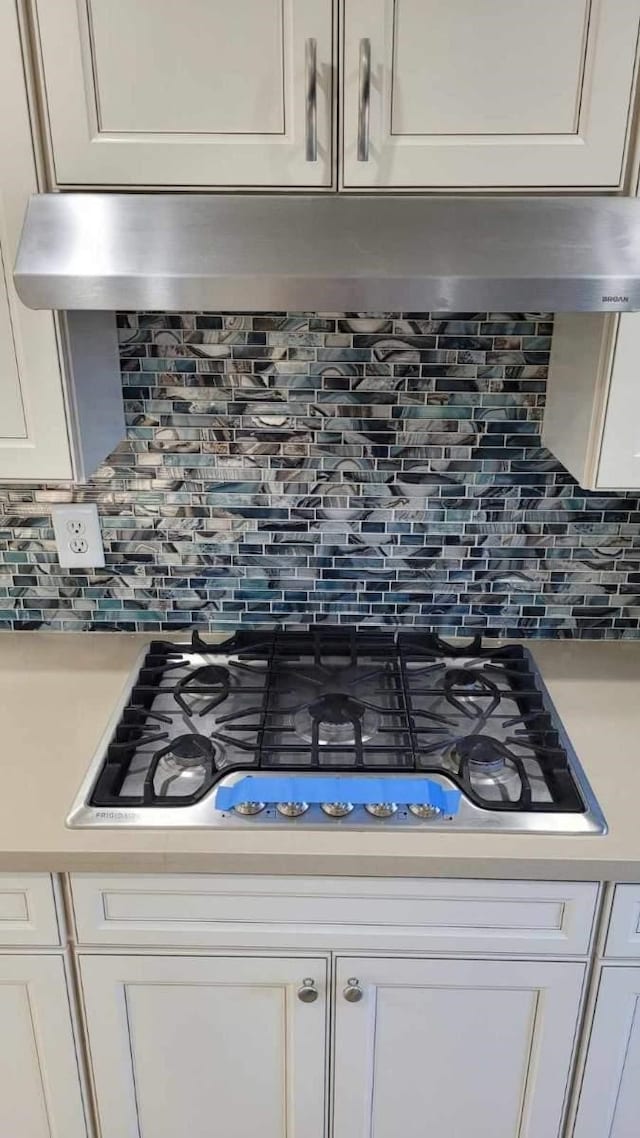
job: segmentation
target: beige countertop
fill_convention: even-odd
[[[552,642],[527,641],[610,826],[607,836],[569,836],[419,832],[359,832],[312,831],[294,828],[276,833],[262,829],[224,830],[70,830],[64,821],[125,682],[148,636],[128,634],[59,634],[40,632],[0,633],[0,705],[2,729],[0,759],[0,870],[298,873],[309,874],[504,877],[640,881],[640,643]]]

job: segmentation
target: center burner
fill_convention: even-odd
[[[373,737],[379,725],[380,717],[370,710],[361,702],[344,693],[329,691],[294,714],[293,721],[294,728],[301,738],[308,742],[317,742],[320,746],[336,745],[352,745],[367,742]]]

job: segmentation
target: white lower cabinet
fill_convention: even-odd
[[[573,1065],[576,1037],[599,894],[595,883],[170,874],[73,874],[70,883],[88,1055],[102,1138],[212,1138],[386,1138],[559,1138]]]
[[[436,1138],[552,1138],[559,1134],[570,1073],[585,972],[584,964],[546,961],[340,958],[337,964],[335,1034],[334,1138],[424,1138],[426,1133]]]
[[[209,1138],[216,1133],[231,1138],[323,1138],[325,1126],[325,1078],[327,1015],[327,959],[227,956],[81,955],[79,962],[91,1060],[102,1138],[179,1138]]]
[[[145,953],[137,955],[80,954],[79,962],[90,1055],[102,1138],[141,1134],[146,1138],[174,1138],[188,1127],[190,1138],[210,1138],[213,1127],[234,1138],[324,1138],[327,1058],[328,959],[259,956],[164,956]],[[424,1138],[426,1125],[435,1138],[553,1138],[559,1133],[570,1072],[586,965],[568,962],[339,957],[336,962],[333,1070],[333,1138]]]
[[[612,966],[602,968],[585,1070],[582,1081],[577,1118],[573,1138],[637,1138],[640,1133],[640,966]]]
[[[86,1138],[87,1134],[64,963],[60,955],[39,954],[0,955],[0,1135],[4,1138]]]

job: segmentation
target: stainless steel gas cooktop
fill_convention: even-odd
[[[530,654],[520,646],[485,647],[480,640],[446,642],[431,634],[321,628],[303,632],[240,633],[222,645],[209,645],[195,632],[190,643],[152,642],[138,666],[106,732],[67,821],[77,827],[324,827],[374,830],[382,827],[602,834],[607,826]]]

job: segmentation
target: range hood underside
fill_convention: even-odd
[[[240,195],[53,193],[34,196],[29,204],[14,274],[18,294],[28,307],[65,310],[260,311],[421,311],[451,312],[627,311],[640,309],[640,200],[598,197],[439,198],[361,195]]]

